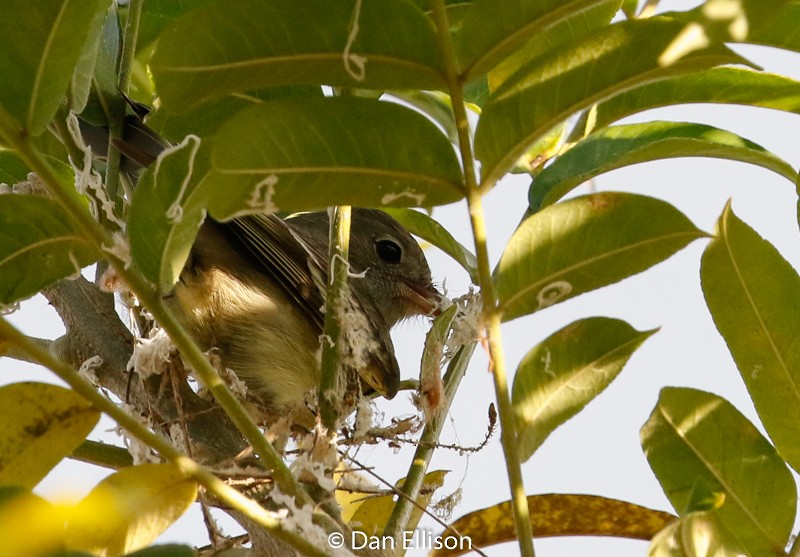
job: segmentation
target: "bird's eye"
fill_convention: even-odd
[[[402,249],[397,243],[391,240],[387,240],[379,240],[375,242],[375,249],[378,256],[384,262],[391,264],[396,264],[400,262],[402,257]]]

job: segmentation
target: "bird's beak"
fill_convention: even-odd
[[[420,287],[419,285],[406,283],[409,289],[409,293],[408,298],[413,307],[417,309],[419,314],[430,316],[437,316],[441,313],[441,309],[443,300],[443,295],[431,284]]]
[[[359,369],[358,373],[363,382],[373,389],[379,394],[384,397],[391,400],[395,397],[399,389],[400,381],[400,376],[399,371],[396,373],[389,373],[377,363],[373,361],[373,365],[366,368]]]

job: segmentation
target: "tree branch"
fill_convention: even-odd
[[[54,343],[48,350],[53,356],[77,368],[90,358],[98,355],[102,362],[93,370],[97,385],[109,391],[144,414],[152,415],[165,433],[180,416],[170,382],[159,376],[152,376],[143,381],[132,379],[127,369],[133,349],[133,336],[120,319],[114,307],[113,297],[82,277],[77,279],[62,281],[42,292],[61,317],[67,331],[66,335]],[[183,379],[179,386],[178,398],[182,403],[195,457],[205,462],[216,463],[231,459],[247,446],[236,428],[219,407],[212,402],[201,399]]]
[[[19,349],[19,347],[15,345],[9,345],[2,354],[2,356],[29,363],[37,363],[32,359],[31,359],[28,353]],[[57,350],[56,346],[64,337],[56,340],[52,340],[33,337],[27,337],[30,342],[43,350],[53,353]]]

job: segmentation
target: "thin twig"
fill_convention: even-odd
[[[456,444],[446,444],[435,442],[426,442],[416,439],[411,439],[380,433],[368,433],[376,439],[382,439],[394,442],[434,449],[443,449],[457,451],[460,453],[477,453],[484,449],[496,431],[496,412],[492,403],[489,410],[490,422],[484,438],[478,445],[467,447]]]

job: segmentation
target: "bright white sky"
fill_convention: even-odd
[[[687,386],[711,391],[728,399],[756,424],[756,415],[733,362],[705,307],[699,281],[699,263],[706,241],[697,241],[664,263],[627,280],[508,324],[503,331],[510,372],[533,345],[572,321],[601,314],[624,319],[640,330],[663,327],[637,351],[616,381],[580,415],[555,432],[523,468],[527,493],[586,493],[621,499],[657,509],[672,510],[648,466],[639,444],[639,428],[647,420],[663,385]],[[627,168],[601,176],[594,185],[599,190],[631,191],[667,200],[682,211],[700,228],[710,233],[727,200],[732,199],[734,212],[779,249],[795,268],[800,268],[800,252],[794,187],[784,179],[765,170],[738,163],[701,159],[679,159]],[[662,109],[635,118],[702,122],[731,130],[770,149],[796,167],[800,166],[800,118],[789,114],[753,108],[702,105]],[[452,470],[441,496],[461,487],[464,497],[453,518],[510,498],[498,434],[482,452],[464,458],[450,451],[438,451],[431,468]],[[495,397],[483,352],[478,349],[457,398],[442,442],[474,446],[482,440],[487,426],[486,410]],[[491,256],[496,263],[526,204],[527,182],[510,180],[486,197]],[[590,538],[536,540],[537,557],[582,555],[632,557],[646,554],[646,542]],[[103,470],[72,462],[60,465],[36,490],[49,498],[78,497],[107,473]],[[53,311],[39,298],[24,303],[11,320],[31,335],[55,338],[63,332]],[[401,325],[394,336],[404,377],[416,376],[426,324],[421,320]],[[393,482],[405,474],[412,452],[366,449],[358,457]],[[768,70],[800,78],[800,57],[765,48],[747,48],[740,51]],[[466,274],[444,256],[430,249],[428,254],[435,280],[445,281],[451,297],[463,294],[469,285]],[[437,209],[434,215],[466,245],[472,245],[464,203]],[[26,380],[53,381],[49,373],[15,361],[0,358],[0,384]],[[199,513],[192,511],[168,532],[167,540],[203,545]],[[404,394],[398,401],[380,403],[388,418],[413,411]],[[518,555],[516,546],[490,549],[490,555]],[[662,2],[664,9],[684,9],[699,2]],[[438,533],[441,529],[427,518],[421,525]],[[104,434],[104,440],[113,441],[114,435]],[[97,433],[111,426],[105,422]]]

